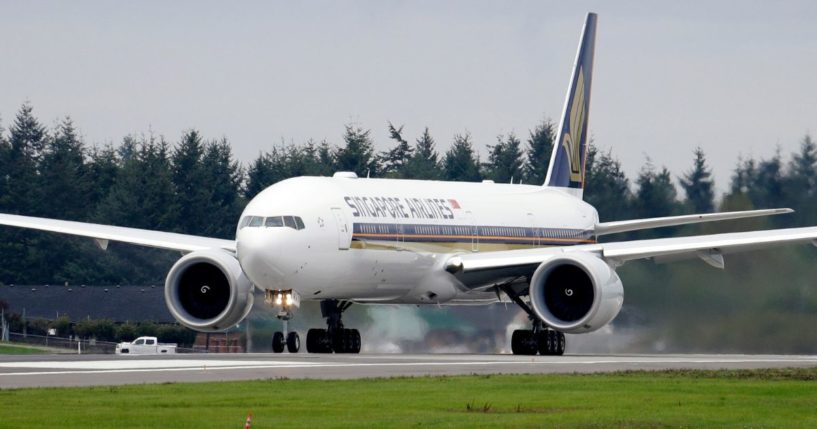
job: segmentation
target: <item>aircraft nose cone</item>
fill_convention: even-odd
[[[250,281],[260,287],[273,287],[282,277],[282,272],[275,264],[279,251],[274,235],[262,229],[246,228],[239,233],[237,240],[237,255],[243,271]]]

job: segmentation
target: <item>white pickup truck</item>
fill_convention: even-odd
[[[146,336],[138,338],[132,342],[122,342],[116,345],[116,354],[150,355],[167,354],[175,354],[177,345],[175,344],[167,344],[159,343],[156,337]]]

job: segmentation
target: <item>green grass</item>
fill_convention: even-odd
[[[24,345],[11,344],[5,343],[0,343],[0,355],[14,355],[35,354],[39,354],[44,353],[47,351],[40,348]]]
[[[432,377],[336,381],[302,380],[275,380],[221,383],[145,385],[114,387],[0,390],[0,428],[116,428],[121,427],[160,428],[241,428],[249,410],[255,415],[252,428],[341,427],[514,427],[525,428],[548,427],[579,428],[748,427],[817,427],[817,369],[794,370],[633,372],[599,375],[537,375]]]

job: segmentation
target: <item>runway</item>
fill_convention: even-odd
[[[795,367],[817,367],[817,356],[771,355],[576,355],[553,357],[541,356],[485,355],[409,355],[387,354],[358,355],[276,354],[180,354],[171,356],[59,355],[0,356],[0,388],[88,386],[178,382],[228,381],[285,378],[292,379],[347,379],[402,376],[429,376],[475,374],[564,373],[608,372],[630,370],[695,369],[741,369]]]

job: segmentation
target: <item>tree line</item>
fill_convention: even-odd
[[[353,171],[363,177],[467,181],[492,180],[503,183],[542,184],[551,155],[556,125],[548,118],[533,127],[523,139],[512,133],[501,135],[487,147],[487,158],[482,160],[469,133],[456,134],[448,151],[440,153],[428,127],[419,136],[407,136],[403,127],[387,123],[391,148],[377,153],[370,130],[354,124],[346,125],[339,146],[325,141],[273,146],[247,165],[236,161],[228,139],[207,139],[194,129],[186,130],[175,143],[154,134],[125,136],[118,145],[90,146],[83,141],[69,116],[50,130],[34,114],[31,104],[23,104],[6,130],[0,129],[0,212],[168,231],[232,239],[236,221],[246,202],[263,189],[286,178],[304,175],[330,175],[336,171]],[[785,160],[779,150],[769,159],[741,158],[736,164],[727,193],[719,200],[704,152],[699,148],[693,152],[690,169],[679,177],[680,191],[668,170],[648,160],[631,182],[612,152],[591,146],[588,154],[585,199],[597,208],[602,221],[753,208],[794,207],[798,214],[775,220],[776,225],[787,226],[817,224],[817,146],[807,134],[801,142],[800,150]],[[85,239],[73,239],[12,228],[1,228],[0,235],[0,283],[13,284],[78,282],[92,284],[159,283],[176,255],[113,244],[110,252],[102,252]],[[673,234],[670,230],[641,233],[639,237]]]

